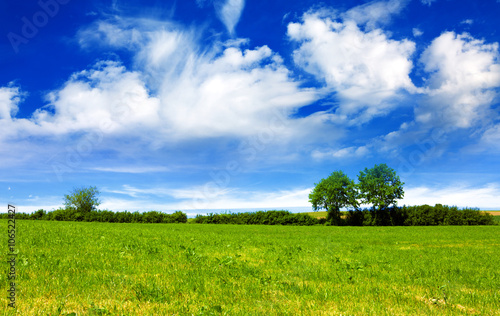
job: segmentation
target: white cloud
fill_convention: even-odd
[[[6,122],[0,129],[5,132],[1,137],[15,142],[16,137],[68,135],[96,131],[105,135],[126,136],[144,139],[158,146],[163,143],[186,139],[221,137],[241,138],[264,133],[271,134],[273,142],[278,142],[297,133],[292,123],[300,124],[304,128],[300,133],[307,136],[307,130],[316,129],[317,118],[293,119],[289,117],[297,109],[317,99],[317,92],[313,89],[300,88],[301,83],[293,80],[289,71],[283,64],[281,57],[266,46],[249,49],[240,48],[246,41],[232,41],[223,45],[217,44],[201,53],[193,31],[178,29],[173,24],[141,19],[114,19],[97,22],[79,33],[81,45],[99,45],[130,48],[135,57],[135,70],[128,70],[118,61],[101,61],[89,69],[75,73],[60,89],[53,91],[47,95],[48,104],[34,112],[30,119],[15,119],[14,115],[22,95],[18,88],[0,88],[0,116]]]
[[[458,184],[453,186],[437,188],[425,187],[425,186],[409,188],[405,189],[405,198],[398,204],[415,205],[421,205],[423,204],[434,205],[438,203],[445,205],[464,207],[477,207],[483,209],[498,209],[500,205],[498,198],[500,195],[500,185],[496,183],[491,183],[481,187],[472,187],[462,184]]]
[[[299,89],[298,84],[289,79],[289,71],[281,65],[281,60],[266,46],[256,49],[243,51],[238,48],[227,48],[219,58],[210,62],[194,62],[196,66],[190,65],[184,69],[180,76],[175,81],[167,80],[160,92],[162,103],[162,115],[172,128],[172,134],[180,137],[184,136],[197,137],[213,137],[230,135],[237,136],[248,136],[269,128],[270,121],[278,118],[276,114],[277,110],[290,114],[293,110],[309,103],[315,99],[315,91]],[[260,63],[268,64],[260,67]]]
[[[415,88],[409,76],[413,65],[411,57],[415,49],[415,44],[408,40],[397,41],[389,39],[382,30],[377,29],[366,32],[362,31],[353,20],[335,21],[328,17],[324,17],[314,13],[304,14],[302,23],[289,23],[288,28],[288,35],[290,39],[299,43],[299,48],[294,51],[293,55],[295,63],[319,79],[325,81],[328,88],[335,92],[340,103],[335,115],[339,117],[341,121],[355,118],[355,122],[359,124],[370,120],[373,116],[385,114],[395,106],[394,99],[402,96],[401,90],[414,91]]]
[[[102,190],[103,192],[119,194],[127,195],[131,197],[138,197],[146,195],[150,195],[160,197],[170,196],[175,197],[175,193],[176,189],[170,189],[158,187],[143,189],[134,187],[130,185],[123,185],[121,189],[111,189],[105,188]]]
[[[461,128],[468,128],[492,117],[490,108],[497,94],[495,88],[500,87],[500,68],[498,48],[498,43],[488,44],[474,38],[467,34],[458,35],[452,32],[447,32],[437,37],[423,53],[420,60],[424,65],[426,71],[431,74],[427,82],[427,96],[415,110],[416,120],[421,123],[448,129]]]
[[[0,87],[0,121],[5,120],[10,121],[16,114],[18,110],[18,105],[21,99],[21,95],[18,87]]]
[[[393,15],[399,14],[409,1],[407,0],[390,0],[386,1],[372,1],[362,5],[353,8],[349,10],[342,15],[345,20],[350,20],[354,21],[359,25],[366,25],[367,29],[372,30],[380,26],[381,25],[389,23]]]
[[[370,151],[367,146],[361,146],[357,147],[353,146],[352,147],[348,147],[337,150],[314,150],[311,155],[314,159],[326,159],[330,158],[339,159],[353,158],[366,157]]]
[[[6,109],[3,119],[1,138],[5,141],[13,141],[34,136],[38,137],[64,135],[83,132],[94,131],[99,134],[108,133],[132,133],[134,128],[139,128],[147,122],[155,126],[159,125],[157,114],[159,103],[157,99],[149,96],[149,93],[137,72],[130,72],[116,62],[107,61],[98,63],[94,68],[76,73],[67,81],[61,89],[48,93],[47,98],[49,103],[45,106],[36,110],[29,119],[18,119],[7,114]],[[21,94],[18,89],[10,88],[11,100],[19,100]],[[9,105],[0,105],[4,109],[10,106],[11,114],[18,107],[14,101]]]
[[[418,37],[423,35],[423,33],[420,29],[416,28],[414,28],[412,29],[413,35],[414,37]]]
[[[392,153],[403,159],[402,164],[406,170],[409,163],[412,170],[425,161],[434,159],[443,155],[451,141],[457,140],[453,132],[460,128],[465,129],[471,129],[470,138],[481,137],[479,143],[467,146],[464,152],[475,153],[497,147],[495,143],[498,139],[497,129],[494,124],[498,118],[498,114],[494,107],[498,97],[498,89],[500,85],[500,55],[498,49],[498,43],[488,44],[481,40],[476,39],[467,34],[458,35],[453,32],[445,32],[435,39],[424,51],[420,57],[420,61],[428,75],[424,80],[424,87],[417,90],[415,97],[417,105],[414,109],[415,120],[403,124],[399,130],[391,132],[384,136],[372,142],[373,147],[378,149],[382,152]],[[402,156],[403,149],[414,145],[418,146]]]
[[[200,54],[194,32],[176,29],[171,26],[158,28],[156,23],[146,23],[140,46],[136,48],[136,64],[149,86],[153,87],[160,104],[159,110],[154,116],[162,122],[157,125],[148,120],[147,125],[155,126],[160,139],[178,139],[228,136],[237,137],[254,135],[269,127],[270,123],[278,118],[276,112],[284,113],[284,126],[291,122],[288,117],[295,109],[311,102],[317,98],[315,91],[299,88],[300,83],[290,78],[290,73],[284,66],[280,57],[266,46],[249,49],[240,48],[246,41],[232,41],[224,46],[217,45]],[[142,21],[130,20],[128,24],[122,19],[119,27],[127,36],[123,37],[122,44],[127,46],[136,31],[142,28]]]
[[[220,0],[215,2],[215,6],[217,14],[226,27],[227,31],[231,34],[234,34],[234,29],[237,24],[239,20],[245,4],[245,0]]]
[[[41,130],[49,133],[60,134],[89,130],[100,130],[105,133],[128,133],[138,129],[143,129],[144,124],[149,123],[152,127],[160,124],[157,114],[159,110],[159,99],[151,97],[148,90],[142,81],[138,72],[127,71],[122,65],[116,62],[106,61],[97,63],[94,68],[76,73],[65,84],[62,89],[52,92],[48,96],[54,115],[44,110],[39,110],[33,114],[35,124],[39,126]]]
[[[134,174],[149,173],[166,172],[170,171],[170,169],[166,167],[160,166],[151,166],[143,167],[129,166],[126,166],[122,167],[94,167],[89,169],[91,170],[116,173],[129,173]]]
[[[494,152],[500,150],[500,124],[496,124],[486,129],[482,135],[478,145],[473,148],[472,147],[473,151],[483,151]]]
[[[205,7],[210,4],[213,4],[215,10],[218,17],[225,26],[229,34],[233,35],[235,26],[238,24],[240,18],[245,5],[245,0],[196,0],[197,5],[201,8]]]

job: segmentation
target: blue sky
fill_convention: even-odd
[[[193,210],[190,214],[215,209],[308,207],[308,195],[315,183],[336,170],[342,170],[355,180],[360,170],[383,162],[396,170],[405,183],[405,198],[399,204],[442,204],[500,209],[500,50],[500,2],[495,0],[475,1],[424,0],[354,1],[263,1],[257,0],[113,1],[43,0],[0,2],[0,204],[14,203],[23,211],[61,207],[63,196],[76,187],[95,185],[101,190],[102,207],[114,210]]]

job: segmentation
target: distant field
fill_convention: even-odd
[[[463,314],[500,315],[500,271],[497,266],[500,261],[500,226],[388,227],[269,226],[174,224],[129,224],[29,221],[17,220],[17,291],[18,315],[342,315],[458,315]],[[7,279],[3,272],[0,276],[0,315],[15,314],[6,307]],[[1,233],[0,241],[3,245],[7,245],[7,233]],[[5,272],[7,261],[2,257]],[[1,222],[7,228],[7,220]]]
[[[327,212],[325,211],[319,211],[317,212],[305,212],[305,214],[307,214],[315,218],[326,218],[327,216]]]

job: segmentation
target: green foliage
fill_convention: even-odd
[[[320,181],[309,195],[309,201],[312,205],[314,210],[325,209],[328,211],[327,220],[330,222],[338,225],[341,222],[340,209],[347,206],[358,207],[357,198],[358,194],[354,182],[346,175],[341,171],[335,171],[327,178]]]
[[[187,223],[187,215],[184,213],[180,211],[177,211],[170,215],[170,219],[171,219],[170,223]]]
[[[495,225],[494,217],[490,214],[483,212],[478,209],[470,208],[459,209],[454,206],[444,206],[439,203],[434,206],[425,205],[417,206],[407,206],[376,209],[352,210],[348,212],[344,224],[351,226],[425,226],[448,225]]]
[[[250,213],[237,213],[215,214],[211,213],[207,215],[197,215],[193,222],[193,223],[208,224],[240,224],[247,225],[284,225],[307,226],[322,224],[321,220],[312,217],[304,213],[293,213],[283,210],[272,210],[270,211],[261,211]]]
[[[46,211],[42,209],[40,209],[38,210],[31,215],[31,219],[40,220],[38,219],[43,219],[46,215]]]
[[[96,209],[100,204],[99,198],[100,191],[94,186],[92,187],[88,187],[76,188],[69,194],[64,196],[64,203],[67,208],[74,208],[79,214],[74,216],[82,219],[85,214],[90,212]]]
[[[440,204],[433,206],[426,205],[394,207],[379,209],[348,210],[336,225],[349,226],[423,226],[446,225],[493,225],[497,224],[499,216],[493,216],[489,213],[472,208],[459,209],[454,206],[444,206]],[[144,212],[114,212],[107,210],[92,211],[82,216],[75,208],[62,208],[49,212],[39,210],[31,214],[21,213],[16,213],[16,219],[62,221],[75,221],[121,223],[187,223],[187,215],[181,211],[177,211],[171,214],[156,211]],[[316,218],[307,213],[293,213],[283,210],[275,211],[260,211],[252,213],[233,213],[198,215],[190,222],[204,224],[228,224],[251,225],[283,225],[304,226],[321,225],[325,224],[332,225],[331,221],[324,218]],[[8,219],[8,213],[1,213],[0,218]]]
[[[386,164],[379,164],[370,169],[367,168],[363,171],[361,171],[358,177],[358,186],[362,203],[372,204],[375,208],[382,209],[396,204],[397,199],[402,199],[404,195],[403,186],[404,183],[400,181],[399,177],[393,169],[388,167]]]
[[[96,222],[123,223],[187,223],[187,215],[181,211],[177,211],[171,214],[155,211],[141,213],[137,211],[133,213],[127,211],[121,212],[115,212],[107,210],[93,210],[84,214],[72,207],[68,207],[66,208],[61,208],[48,212],[44,210],[39,210],[31,214],[21,213],[16,213],[16,219],[40,220],[59,221],[73,221]],[[8,213],[1,213],[0,218],[8,218]]]

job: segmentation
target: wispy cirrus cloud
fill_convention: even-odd
[[[205,7],[213,4],[213,6],[219,19],[225,26],[227,31],[230,35],[234,35],[235,28],[239,21],[243,10],[245,6],[245,0],[196,0],[197,5],[201,8]]]
[[[390,22],[393,16],[398,15],[407,5],[411,1],[407,0],[389,0],[387,1],[372,1],[362,5],[357,6],[349,10],[342,14],[343,20],[350,20],[355,22],[359,25],[365,25],[368,30],[373,30]]]
[[[438,1],[436,0],[420,0],[422,4],[426,5],[431,6],[432,3]]]
[[[362,157],[365,158],[370,153],[370,149],[366,146],[361,146],[357,147],[352,145],[351,147],[347,147],[335,150],[331,149],[325,150],[314,150],[311,154],[312,157],[316,159],[347,159],[358,158]]]
[[[239,21],[240,18],[245,5],[245,0],[216,0],[214,4],[217,14],[226,27],[229,34],[233,34],[235,27]]]
[[[116,173],[123,173],[138,174],[147,173],[166,172],[170,171],[170,169],[166,167],[162,166],[153,166],[139,167],[129,166],[125,166],[123,167],[95,167],[91,168],[91,170],[98,171]]]

